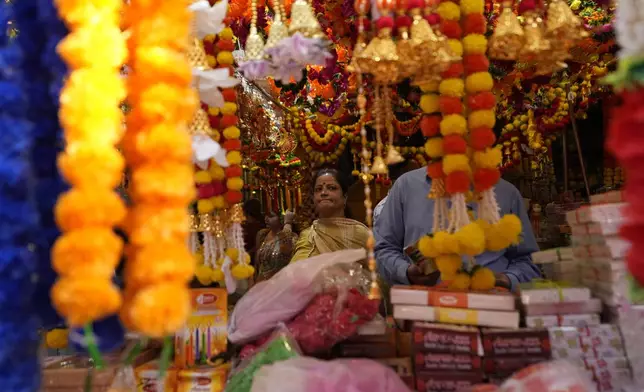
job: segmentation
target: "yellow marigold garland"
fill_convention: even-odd
[[[70,29],[70,33],[58,46],[58,51],[71,70],[60,97],[60,118],[66,141],[65,151],[59,157],[58,162],[61,172],[72,188],[60,197],[55,208],[56,221],[63,233],[52,248],[52,265],[60,277],[52,289],[52,303],[71,327],[79,327],[117,312],[122,302],[119,290],[111,281],[122,252],[123,242],[112,231],[126,216],[125,206],[113,189],[119,184],[124,168],[124,159],[115,147],[122,137],[122,113],[118,106],[126,96],[125,86],[120,74],[120,68],[126,58],[127,50],[119,25],[119,17],[123,1],[109,0],[93,3],[91,11],[82,3],[61,0],[56,2],[59,13]]]
[[[141,148],[143,143],[130,143],[128,154],[132,170],[131,191],[133,207],[127,227],[128,233],[145,232],[149,233],[132,242],[126,266],[126,300],[121,315],[122,321],[132,330],[154,338],[169,336],[184,325],[190,311],[190,295],[187,285],[194,273],[194,261],[186,242],[189,226],[188,206],[195,196],[191,156],[170,156],[159,162],[153,147]],[[183,2],[170,2],[152,3],[141,0],[131,0],[129,10],[131,23],[130,58],[132,71],[128,79],[130,98],[133,108],[128,119],[128,139],[141,141],[151,138],[155,130],[163,130],[163,140],[181,145],[191,144],[186,125],[191,121],[197,104],[197,97],[190,84],[191,70],[185,53],[190,32],[191,13]],[[162,216],[173,218],[160,224],[154,224]]]

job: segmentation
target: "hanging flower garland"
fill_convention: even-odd
[[[0,238],[0,326],[5,340],[0,351],[0,365],[3,369],[0,379],[5,390],[35,392],[40,387],[38,354],[40,321],[33,303],[39,299],[34,297],[35,284],[34,277],[38,261],[33,242],[38,236],[38,212],[32,202],[34,188],[29,153],[33,147],[34,136],[40,124],[31,124],[28,119],[35,118],[29,105],[36,103],[30,99],[29,92],[42,90],[46,85],[42,78],[30,79],[28,72],[38,61],[41,40],[37,33],[35,37],[28,35],[38,29],[34,5],[30,2],[0,4],[0,26],[4,27],[0,34],[0,61],[3,65],[0,71],[0,124],[4,145],[1,153],[0,186],[0,230],[3,234]],[[20,32],[15,37],[8,29],[9,18],[13,18],[12,23]]]
[[[130,41],[132,71],[128,79],[133,110],[128,117],[128,139],[136,142],[128,146],[128,158],[132,171],[130,192],[133,203],[127,226],[132,246],[128,253],[126,268],[126,302],[121,313],[122,322],[132,330],[151,337],[167,337],[183,326],[190,312],[190,296],[187,284],[194,275],[194,261],[187,244],[189,221],[187,208],[194,197],[191,142],[186,128],[197,106],[197,100],[191,85],[191,67],[183,51],[189,41],[191,13],[182,2],[151,3],[137,0],[131,0],[129,10],[132,23]]]
[[[123,242],[112,230],[125,219],[126,210],[122,200],[113,190],[120,183],[125,163],[116,146],[122,135],[122,114],[119,106],[126,96],[126,89],[119,70],[127,55],[126,46],[118,23],[122,2],[94,5],[91,11],[82,4],[58,3],[58,11],[72,31],[58,46],[58,52],[72,71],[60,95],[60,121],[64,129],[66,144],[65,152],[59,156],[58,163],[61,174],[73,188],[58,199],[55,209],[56,222],[63,233],[52,248],[52,265],[60,277],[52,289],[52,302],[71,327],[83,326],[114,313],[121,307],[121,296],[118,289],[111,281],[122,252]],[[96,14],[102,15],[98,23],[95,19]]]

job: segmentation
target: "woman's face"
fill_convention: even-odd
[[[336,180],[333,175],[329,174],[319,176],[316,180],[314,190],[314,203],[317,214],[322,218],[336,217],[340,217],[344,216],[345,199],[340,185]]]
[[[274,227],[279,225],[280,224],[279,217],[275,214],[270,214],[265,216],[265,224],[269,227]]]

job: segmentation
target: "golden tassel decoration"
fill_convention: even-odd
[[[516,60],[519,53],[524,44],[525,35],[517,16],[514,13],[511,6],[511,2],[503,2],[503,8],[497,22],[497,25],[489,42],[489,54],[490,58],[502,60]]]
[[[292,4],[291,13],[291,22],[289,28],[289,33],[294,34],[299,33],[309,38],[317,38],[321,39],[326,37],[325,36],[321,29],[319,22],[315,16],[313,10],[310,5],[306,0],[297,0]]]
[[[519,52],[518,61],[519,61],[531,64],[536,62],[545,55],[551,50],[551,43],[545,38],[543,30],[543,20],[536,12],[533,11],[526,13],[525,18],[524,34],[525,34],[524,41],[525,43]]]

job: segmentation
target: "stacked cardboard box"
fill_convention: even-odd
[[[574,258],[572,248],[570,247],[563,247],[536,252],[532,254],[533,263],[540,267],[546,279],[561,281],[565,281],[573,283],[578,283],[579,279],[579,262]]]
[[[628,242],[619,237],[619,230],[623,222],[625,203],[610,203],[605,200],[620,200],[617,193],[610,197],[594,198],[595,203],[567,213],[567,219],[571,226],[573,235],[573,253],[581,266],[580,270],[581,282],[592,290],[593,294],[604,302],[609,308],[609,314],[617,314],[617,307],[624,302],[627,293],[626,270],[624,258],[630,247]]]
[[[616,391],[630,382],[630,371],[619,329],[614,325],[603,324],[595,326],[581,328],[571,327],[552,327],[545,329],[535,329],[507,330],[489,329],[481,331],[485,357],[484,368],[488,372],[490,380],[500,382],[516,371],[533,363],[554,359],[566,360],[577,366],[594,380],[600,392]]]
[[[521,284],[521,301],[525,319],[525,325],[529,328],[543,328],[559,326],[572,326],[581,327],[598,325],[600,321],[601,304],[599,300],[591,298],[591,291],[588,287],[574,286],[570,287],[555,283],[550,284],[534,283]]]

